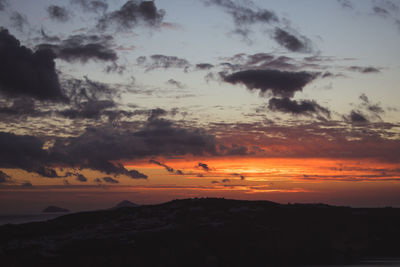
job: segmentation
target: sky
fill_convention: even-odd
[[[125,199],[140,204],[158,203],[180,198],[205,197],[268,200],[283,203],[321,203],[359,207],[400,207],[400,62],[400,2],[392,0],[306,0],[302,1],[284,0],[160,0],[156,1],[124,0],[73,0],[57,1],[0,0],[0,214],[21,213],[35,213],[49,205],[56,205],[76,211],[107,208]]]

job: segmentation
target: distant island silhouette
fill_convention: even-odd
[[[120,202],[113,208],[129,207],[138,207],[139,205],[127,200],[124,200]]]
[[[63,208],[55,206],[49,206],[42,210],[44,211],[41,212],[46,213],[66,213],[70,212],[70,210]]]
[[[248,201],[213,198],[175,200],[161,204],[123,207],[64,215],[45,222],[38,222],[15,225],[5,225],[0,227],[0,257],[4,266],[128,266],[211,266],[299,266],[341,264],[352,264],[366,258],[400,257],[398,246],[400,238],[400,208],[361,208],[339,207],[320,204],[280,204],[268,201]]]

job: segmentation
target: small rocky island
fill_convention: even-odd
[[[63,208],[55,206],[49,206],[42,210],[44,211],[41,212],[46,213],[66,213],[70,212],[70,210]]]

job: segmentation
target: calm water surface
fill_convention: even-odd
[[[1,214],[0,217],[0,225],[9,224],[18,224],[32,222],[36,222],[49,220],[66,214],[68,213],[44,213],[42,214]]]

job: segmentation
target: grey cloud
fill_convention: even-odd
[[[85,76],[83,79],[68,79],[63,81],[63,87],[68,88],[68,97],[72,102],[77,104],[88,101],[88,102],[93,101],[107,100],[112,101],[114,98],[119,96],[119,92],[117,88],[112,87],[107,84],[94,81]]]
[[[355,66],[351,66],[348,68],[351,72],[352,71],[358,72],[366,74],[371,73],[379,73],[381,72],[378,68],[374,67],[365,67]]]
[[[352,9],[354,8],[352,3],[348,0],[337,0],[338,3],[344,8],[348,9]]]
[[[156,165],[164,167],[168,172],[173,173],[174,171],[174,169],[165,164],[160,162],[153,159],[151,159],[150,158],[149,163],[157,164]]]
[[[8,175],[4,172],[0,170],[0,184],[4,183],[8,183],[11,182],[11,176]]]
[[[151,159],[150,158],[149,163],[156,164],[156,165],[164,167],[168,172],[177,174],[178,175],[182,175],[184,174],[183,171],[179,170],[173,170],[175,169],[165,164],[153,159]]]
[[[46,152],[42,149],[43,145],[43,142],[37,138],[32,136],[21,135],[17,135],[9,133],[0,132],[0,168],[19,168],[28,171],[33,172],[35,171],[42,172],[41,168],[42,168],[44,162],[48,161],[48,156]]]
[[[77,175],[76,179],[81,182],[87,182],[87,178],[83,175],[81,174],[77,174]]]
[[[196,66],[195,66],[197,70],[208,70],[214,67],[214,65],[207,63],[199,63],[201,64],[196,64]]]
[[[262,93],[271,92],[274,96],[289,97],[293,97],[296,91],[302,91],[303,87],[309,83],[317,77],[317,74],[308,72],[291,72],[266,69],[268,70],[250,70],[240,71],[223,77],[224,81],[233,84],[239,83],[244,85],[250,90],[258,89]]]
[[[103,1],[91,0],[70,0],[70,3],[74,5],[79,5],[82,9],[83,11],[88,12],[94,12],[96,13],[103,12],[107,11],[108,7],[108,6],[107,2]]]
[[[372,104],[366,94],[362,93],[359,98],[362,100],[362,106],[363,106],[369,111],[373,113],[379,114],[384,112],[383,108],[378,104]]]
[[[181,89],[185,87],[182,83],[178,81],[173,79],[169,79],[167,82],[167,84],[169,84],[176,87]]]
[[[242,6],[233,1],[229,0],[208,0],[204,2],[208,5],[213,4],[222,7],[227,13],[231,15],[233,20],[236,27],[234,32],[241,35],[246,36],[248,35],[250,31],[248,27],[256,23],[264,23],[269,24],[272,22],[278,22],[279,18],[275,15],[273,11],[257,8],[251,5]]]
[[[42,37],[43,41],[48,42],[59,42],[61,41],[59,37],[55,36],[51,36],[45,33],[44,29],[42,28],[40,32],[41,32]]]
[[[32,187],[33,186],[31,182],[25,182],[21,184],[21,187]]]
[[[202,168],[203,170],[208,171],[210,170],[207,164],[206,163],[202,163],[200,162],[199,161],[198,166]]]
[[[93,119],[97,119],[102,115],[106,115],[108,114],[104,111],[107,109],[115,107],[116,104],[112,101],[108,100],[90,100],[92,101],[88,101],[82,102],[76,105],[76,107],[59,111],[58,112],[59,115],[72,119],[81,118]]]
[[[102,180],[107,183],[115,184],[119,183],[119,181],[110,177],[103,177]]]
[[[56,54],[58,58],[70,62],[79,61],[85,64],[89,59],[104,61],[116,61],[118,57],[115,51],[111,47],[113,39],[111,35],[91,35],[87,36],[83,35],[73,35],[66,39],[61,42],[61,44],[40,44],[38,47],[39,50],[48,49],[52,50]]]
[[[21,32],[24,30],[25,26],[29,25],[28,21],[26,16],[18,12],[14,11],[10,16],[10,18],[11,26]]]
[[[28,117],[44,117],[52,113],[49,111],[41,111],[36,108],[35,102],[32,98],[24,97],[16,98],[11,102],[8,98],[8,100],[1,103],[0,101],[0,120],[5,121],[11,121],[17,119],[24,119]]]
[[[104,71],[107,73],[114,73],[123,74],[126,70],[127,69],[125,65],[120,65],[115,62],[112,62],[111,64],[105,67]]]
[[[171,122],[159,119],[148,120],[146,125],[139,131],[124,131],[113,128],[89,128],[85,133],[78,137],[64,139],[59,139],[51,150],[52,156],[62,162],[69,166],[77,166],[101,171],[106,173],[123,174],[127,175],[133,178],[145,178],[143,175],[134,171],[128,171],[122,165],[111,163],[119,160],[161,155],[165,156],[174,155],[182,155],[191,154],[195,155],[216,154],[214,137],[208,135],[197,129],[186,129],[173,126]]]
[[[190,63],[185,59],[174,56],[168,56],[164,55],[156,54],[155,55],[151,55],[148,61],[146,57],[142,56],[137,58],[137,63],[140,65],[145,67],[147,72],[148,71],[158,69],[180,68],[186,68],[190,67]]]
[[[310,52],[312,51],[311,42],[309,39],[304,36],[300,35],[296,36],[294,33],[290,33],[287,31],[277,27],[274,32],[273,38],[277,41],[277,43],[284,47],[290,51],[295,52]]]
[[[4,10],[7,4],[7,1],[5,0],[0,0],[0,11]]]
[[[247,1],[241,5],[237,2],[230,0],[202,0],[208,5],[215,5],[224,9],[224,11],[231,15],[235,26],[233,33],[240,35],[246,40],[250,41],[249,37],[251,32],[251,25],[258,24],[271,26],[276,25],[281,25],[280,27],[276,27],[272,36],[273,39],[280,45],[292,52],[311,52],[313,49],[311,40],[300,34],[294,29],[290,27],[287,19],[280,19],[273,11],[256,7],[253,2]],[[286,30],[281,29],[285,26]]]
[[[365,123],[369,122],[369,121],[364,114],[357,110],[353,110],[349,113],[351,114],[346,118],[350,123],[356,123],[354,124],[361,123]]]
[[[313,100],[302,100],[298,101],[296,100],[292,100],[288,98],[271,98],[269,101],[268,108],[274,111],[278,111],[286,113],[289,113],[297,115],[305,115],[310,116],[316,114],[321,114],[329,118],[330,116],[330,112],[328,109],[321,106]]]
[[[49,167],[43,166],[39,166],[35,171],[35,172],[44,177],[51,178],[58,178],[60,177],[57,173],[55,169]]]
[[[387,17],[389,14],[389,12],[384,8],[378,6],[374,6],[373,9],[372,8],[374,14],[377,15],[384,17]]]
[[[106,30],[110,25],[114,25],[119,30],[128,30],[141,25],[152,27],[160,27],[166,11],[157,9],[154,1],[129,0],[118,10],[104,14],[98,21],[97,28],[101,30]]]
[[[67,100],[60,86],[59,80],[54,61],[55,57],[54,53],[47,49],[34,52],[23,46],[21,46],[19,41],[5,29],[0,28],[0,58],[2,58],[2,64],[0,64],[0,92],[10,96],[18,96],[22,95],[29,96],[42,100],[65,101]]]
[[[70,19],[70,15],[68,10],[64,7],[56,5],[50,5],[46,10],[50,18],[51,19],[55,21],[61,22],[65,22],[69,20]]]

